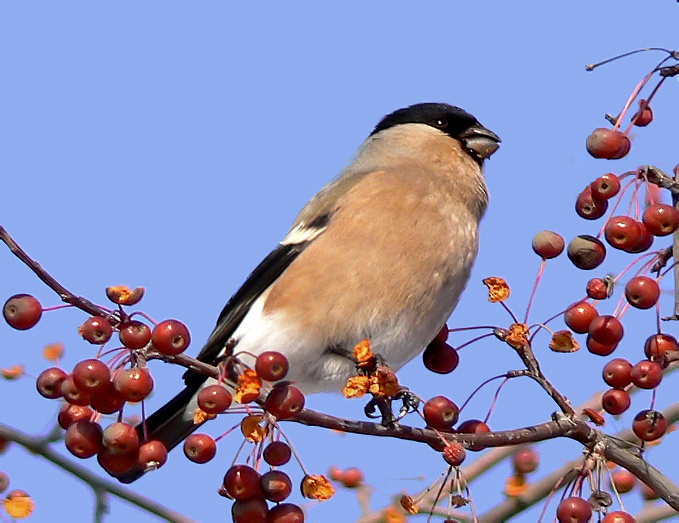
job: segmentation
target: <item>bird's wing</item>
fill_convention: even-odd
[[[220,314],[215,328],[204,346],[198,355],[196,359],[209,363],[214,363],[256,299],[273,284],[286,269],[309,244],[325,230],[332,213],[324,213],[308,224],[299,224],[290,231],[286,237],[254,270],[239,289],[230,299]],[[186,382],[197,380],[204,381],[205,377],[190,370],[183,375]]]

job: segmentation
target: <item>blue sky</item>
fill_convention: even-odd
[[[384,113],[420,101],[441,101],[461,106],[502,137],[502,147],[485,169],[492,202],[482,226],[482,247],[474,273],[451,325],[503,324],[509,320],[499,307],[487,304],[481,278],[500,274],[512,284],[511,306],[522,312],[539,264],[529,244],[535,231],[554,228],[568,238],[580,233],[596,233],[600,225],[582,222],[572,211],[575,196],[589,181],[610,170],[621,172],[651,162],[670,171],[676,158],[677,82],[669,81],[654,103],[655,123],[633,134],[633,152],[619,163],[592,160],[583,144],[591,129],[604,124],[603,113],[617,113],[636,83],[661,56],[639,55],[587,74],[584,65],[640,46],[673,46],[678,5],[670,1],[647,3],[603,0],[595,3],[406,2],[278,3],[80,2],[3,3],[0,7],[0,128],[2,188],[0,223],[59,280],[75,292],[103,302],[105,286],[120,283],[147,287],[142,309],[157,319],[176,317],[188,324],[194,337],[193,355],[210,331],[222,306],[251,270],[281,239],[301,205],[339,171]],[[362,467],[375,490],[374,507],[383,506],[398,490],[420,491],[444,469],[441,458],[422,445],[337,434],[292,426],[288,429],[310,470],[324,473],[331,464]],[[200,521],[223,520],[231,507],[215,493],[240,441],[225,438],[213,463],[198,468],[175,452],[166,468],[135,483],[134,488]],[[53,520],[55,510],[66,510],[73,521],[89,521],[92,511],[88,488],[16,448],[0,457],[0,469],[10,473],[13,487],[27,489],[38,503],[34,521]],[[496,341],[466,347],[458,372],[440,378],[425,371],[418,357],[400,373],[401,381],[425,397],[443,393],[461,403],[480,381],[520,365],[514,354]],[[47,314],[36,329],[22,334],[0,324],[0,367],[22,361],[35,376],[46,366],[39,351],[47,342],[65,342],[67,368],[94,352],[78,338],[76,328],[86,317],[75,310]],[[604,387],[599,373],[604,361],[583,351],[572,355],[549,355],[545,337],[537,350],[547,374],[577,404]],[[57,406],[37,396],[30,378],[0,385],[2,420],[35,434],[48,428]],[[547,420],[554,407],[533,384],[517,382],[507,385],[490,423],[497,430],[523,426]],[[544,320],[582,295],[588,277],[560,257],[549,267],[531,319]],[[30,291],[48,305],[58,300],[7,252],[0,251],[0,297]],[[639,344],[654,330],[653,313],[632,310],[626,317],[628,336],[620,354],[635,361],[643,357]],[[353,521],[360,513],[352,492],[340,492],[334,500],[309,509],[309,521]],[[152,405],[159,405],[178,388],[180,371],[157,362],[152,368],[157,386]],[[308,406],[344,416],[361,417],[362,403],[325,395],[309,398]],[[477,506],[488,507],[500,500],[507,465],[472,492]],[[573,442],[552,442],[543,446],[544,471],[579,455]],[[125,504],[112,499],[110,521],[153,520]],[[469,417],[484,417],[494,390],[489,388],[470,404]],[[675,379],[659,389],[658,405],[668,404]],[[215,436],[236,422],[229,418],[206,427]],[[625,258],[612,256],[603,272],[624,268]],[[636,397],[631,410],[646,408],[651,393]],[[663,463],[662,446],[649,454],[652,463]],[[631,415],[609,423],[613,430],[627,425]]]

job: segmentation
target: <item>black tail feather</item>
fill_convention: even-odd
[[[195,424],[192,419],[186,420],[182,419],[185,409],[202,384],[202,382],[195,382],[189,384],[176,396],[145,420],[147,438],[144,438],[144,421],[136,427],[140,441],[158,440],[164,444],[168,451],[179,444],[201,425]],[[131,483],[143,475],[145,470],[136,466],[120,475],[111,474],[123,483]]]

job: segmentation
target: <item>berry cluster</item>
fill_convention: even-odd
[[[153,351],[164,356],[177,356],[189,346],[190,336],[187,327],[177,320],[166,320],[152,326],[133,317],[142,313],[127,314],[121,306],[136,304],[143,295],[143,290],[131,291],[125,287],[107,288],[107,296],[120,307],[114,312],[89,317],[78,329],[84,340],[99,347],[98,356],[78,362],[70,373],[57,366],[46,369],[37,377],[36,388],[44,398],[65,400],[58,415],[58,424],[66,430],[65,445],[72,454],[83,459],[96,456],[100,466],[111,474],[121,475],[136,467],[146,471],[159,468],[166,462],[168,451],[160,441],[146,439],[143,423],[137,428],[121,419],[125,404],[144,401],[153,389],[153,379],[145,361]],[[220,382],[201,388],[197,398],[198,408],[194,416],[197,424],[228,411],[239,411],[232,404],[248,405],[248,413],[240,423],[244,437],[256,446],[252,464],[236,464],[227,471],[220,494],[235,500],[232,511],[234,521],[282,523],[304,522],[304,514],[300,507],[284,502],[293,488],[289,475],[277,468],[286,464],[292,456],[291,446],[279,439],[281,432],[278,421],[292,418],[304,409],[305,396],[290,383],[282,381],[288,373],[288,360],[279,352],[265,352],[256,357],[253,370],[241,361],[251,355],[242,352],[226,361]],[[23,331],[36,325],[46,309],[31,295],[21,294],[12,297],[5,303],[3,314],[8,324]],[[194,463],[206,463],[216,455],[218,439],[205,434],[195,432],[184,441],[184,454]],[[332,485],[323,477],[306,474],[302,482],[302,492],[311,499],[328,499],[333,493]],[[118,420],[103,428],[101,424],[102,415],[118,414]],[[117,331],[121,347],[103,350]],[[344,484],[349,486],[355,473],[347,473]],[[270,471],[259,472],[264,463],[271,467]],[[252,414],[260,407],[267,415]],[[107,363],[102,360],[105,355],[113,355]]]

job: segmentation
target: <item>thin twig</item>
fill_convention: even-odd
[[[36,274],[36,276],[58,295],[64,302],[74,306],[94,316],[101,316],[106,318],[114,325],[120,324],[120,318],[110,312],[100,307],[83,297],[77,296],[71,292],[54,278],[36,261],[31,258],[15,241],[9,234],[3,226],[0,226],[0,240],[7,245],[11,252]]]
[[[158,503],[154,500],[146,497],[120,485],[119,483],[99,477],[88,469],[70,461],[59,454],[48,445],[42,437],[32,436],[0,422],[0,438],[17,443],[31,452],[44,458],[81,480],[97,491],[105,491],[142,509],[158,516],[168,521],[185,523],[193,520]]]

